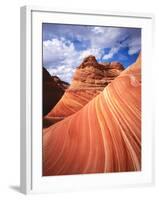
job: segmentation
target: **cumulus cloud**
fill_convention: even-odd
[[[128,38],[127,39],[131,40],[138,38],[140,41],[141,37],[141,31],[140,29],[132,28],[110,27],[87,26],[85,25],[81,26],[75,25],[69,25],[49,24],[45,24],[44,22],[43,27],[43,39],[44,41],[49,39],[50,40],[53,38],[61,38],[63,37],[68,39],[66,40],[73,41],[78,40],[81,44],[82,45],[87,42],[87,47],[89,44],[89,48],[103,48],[107,47],[108,48],[112,48],[115,44],[119,44],[122,41],[124,41],[123,44],[128,46],[128,40],[127,41],[124,39]]]
[[[131,55],[132,55],[140,51],[141,47],[141,39],[139,38],[134,38],[130,40],[129,43],[129,47],[128,54]]]
[[[47,69],[51,75],[56,75],[60,77],[62,79],[66,81],[71,81],[68,79],[70,79],[74,71],[74,67],[77,65],[78,61],[78,57],[79,57],[78,53],[75,49],[74,44],[70,41],[63,38],[58,39],[56,38],[57,39],[48,40],[43,42],[43,64]]]
[[[96,58],[97,59],[101,59],[102,56],[104,52],[102,49],[98,48],[89,48],[91,49],[87,49],[83,51],[79,52],[80,56],[79,59],[80,57],[80,61],[81,60],[90,55],[94,55]]]
[[[69,41],[64,39],[65,38],[59,38],[61,39],[53,38],[55,39],[44,41],[43,44],[43,60],[44,66],[59,65],[59,64],[62,65],[64,61],[65,64],[72,64],[72,59],[70,58],[74,58],[75,55],[76,57],[76,50],[75,52],[74,44]]]
[[[51,75],[56,75],[60,77],[62,79],[66,81],[70,81],[69,78],[71,78],[74,72],[76,67],[81,63],[84,58],[90,55],[94,55],[97,59],[101,59],[102,56],[104,52],[102,49],[98,48],[90,48],[85,50],[77,51],[74,46],[74,44],[70,41],[63,38],[58,39],[56,38],[57,39],[48,40],[43,42],[43,64],[47,69]]]
[[[48,24],[43,24],[43,64],[46,69],[50,72],[50,74],[59,76],[62,79],[69,82],[73,74],[75,69],[82,61],[86,56],[93,55],[101,62],[103,60],[112,59],[115,54],[120,54],[120,49],[127,48],[127,55],[131,56],[139,52],[141,48],[141,29],[111,27],[83,26],[70,25]],[[107,51],[104,50],[107,49]]]
[[[105,54],[102,59],[105,60],[112,58],[114,55],[115,54],[119,51],[119,47],[114,47],[112,48],[111,48],[109,52],[107,53],[109,54]]]
[[[71,67],[61,66],[59,66],[55,68],[48,68],[47,70],[52,76],[56,75],[57,76],[62,80],[67,81],[65,82],[70,82],[70,81],[75,70],[76,69],[74,69]]]
[[[92,47],[97,48],[103,48],[107,47],[108,48],[112,48],[113,46],[118,44],[120,40],[124,39],[125,35],[123,32],[124,31],[120,28],[104,27],[103,26],[103,31],[96,32],[96,34],[94,34],[94,30],[95,28],[92,29],[92,32],[90,36],[90,39]]]

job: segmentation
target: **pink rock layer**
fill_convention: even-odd
[[[115,172],[137,171],[141,169],[141,84],[140,57],[137,62],[128,69],[122,72],[121,75],[114,79],[102,92],[76,113],[53,125],[43,131],[43,176],[59,175],[80,174],[94,173]]]

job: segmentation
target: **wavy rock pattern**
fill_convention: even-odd
[[[74,114],[55,124],[44,130],[43,135],[43,176],[56,175],[81,174],[90,173],[116,172],[131,171],[137,171],[141,169],[141,82],[140,59],[128,69],[124,71],[103,90],[103,91],[80,110]]]
[[[54,122],[56,118],[60,118],[62,119],[78,111],[92,99],[97,95],[115,78],[124,70],[124,68],[121,64],[117,62],[107,63],[101,64],[97,62],[94,56],[90,56],[86,58],[85,58],[81,65],[76,69],[72,82],[70,86],[66,91],[62,98],[47,116],[47,119]]]

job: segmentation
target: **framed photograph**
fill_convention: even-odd
[[[96,189],[113,187],[149,185],[153,183],[154,170],[153,165],[153,131],[152,64],[153,17],[149,14],[122,13],[101,11],[84,11],[76,10],[70,11],[26,6],[21,8],[21,189],[22,193],[51,192],[57,192],[77,190]]]

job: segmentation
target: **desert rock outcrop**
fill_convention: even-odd
[[[107,63],[101,64],[103,63],[98,63],[95,57],[93,56],[87,56],[81,64],[76,70],[69,88],[66,90],[64,95],[63,96],[54,108],[50,111],[48,115],[47,114],[48,119],[55,118],[60,118],[62,119],[78,111],[92,99],[97,95],[115,78],[124,70],[124,68],[120,63],[116,62]]]

